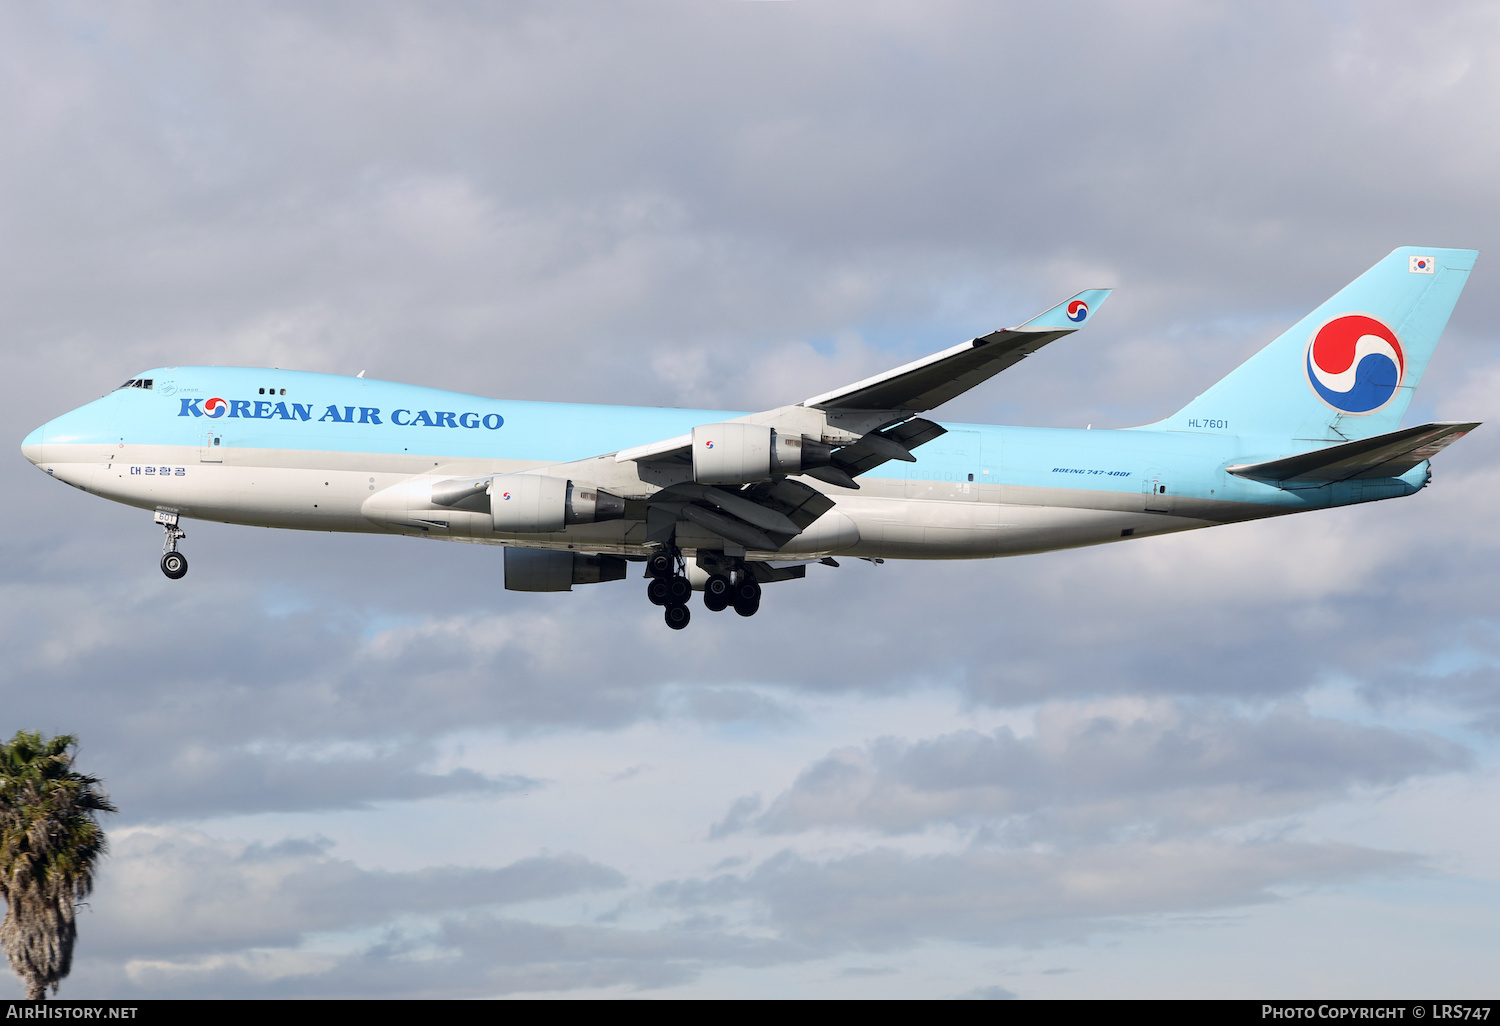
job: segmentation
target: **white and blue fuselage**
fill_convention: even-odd
[[[986,558],[1089,545],[1411,494],[1426,486],[1430,457],[1477,425],[1465,422],[1398,427],[1477,255],[1473,251],[1397,249],[1175,415],[1148,427],[1099,431],[937,423],[920,416],[1078,329],[1109,295],[1091,289],[1026,322],[794,405],[756,413],[511,401],[354,377],[252,368],[166,367],[144,372],[120,388],[33,431],[22,443],[25,457],[51,476],[93,494],[151,511],[168,534],[161,569],[175,579],[186,573],[179,518],[305,530],[390,533],[504,545],[506,588],[549,592],[626,576],[627,560],[645,561],[649,595],[676,629],[688,623],[687,600],[700,589],[708,609],[755,613],[762,584],[801,576],[800,563],[833,557],[936,559]]]
[[[25,456],[47,474],[89,493],[144,509],[168,508],[187,518],[278,528],[396,533],[535,547],[571,546],[637,556],[650,551],[644,519],[573,525],[549,535],[498,535],[484,513],[449,510],[446,529],[391,516],[381,497],[419,476],[442,480],[516,473],[589,459],[743,415],[734,412],[497,400],[416,386],[316,373],[240,368],[186,367],[149,370],[132,381],[151,381],[151,387],[124,387],[39,427],[22,443]],[[944,424],[948,432],[914,450],[915,462],[890,461],[860,476],[858,491],[809,479],[836,502],[835,510],[775,552],[751,552],[750,558],[782,559],[843,554],[887,558],[985,558],[1101,543],[1416,492],[1428,479],[1426,463],[1398,477],[1312,489],[1289,489],[1233,476],[1227,466],[1284,456],[1297,448],[1288,441],[1237,436],[1230,424],[1199,430],[1089,430]],[[644,502],[655,489],[644,482],[627,499]]]

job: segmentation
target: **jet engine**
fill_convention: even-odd
[[[799,435],[782,434],[767,426],[741,423],[720,423],[694,427],[692,434],[694,480],[701,484],[742,484],[766,480],[777,475],[795,474],[831,464],[831,447],[819,441]]]
[[[489,482],[490,507],[495,532],[503,534],[536,534],[562,531],[566,525],[599,522],[622,518],[625,512],[624,499],[604,490],[577,485],[568,479],[533,474],[495,475]]]

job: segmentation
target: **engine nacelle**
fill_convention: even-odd
[[[504,534],[536,534],[562,531],[566,525],[598,522],[622,518],[625,512],[625,500],[604,490],[578,486],[568,479],[532,474],[508,474],[492,477],[488,486],[494,532]]]
[[[694,481],[703,484],[742,484],[766,480],[777,475],[796,474],[809,469],[830,465],[832,448],[822,442],[799,435],[784,435],[767,426],[741,423],[721,423],[694,427],[692,435]]]
[[[531,592],[547,592],[570,591],[573,585],[625,579],[628,563],[624,558],[606,555],[589,555],[566,551],[515,548],[507,547],[504,551],[504,587],[508,590]]]

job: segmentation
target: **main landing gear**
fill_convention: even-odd
[[[684,629],[692,619],[688,604],[692,594],[692,585],[683,572],[685,564],[680,554],[673,550],[661,550],[647,559],[647,571],[650,578],[647,588],[648,598],[653,604],[664,607],[664,618],[667,625],[674,630]],[[703,603],[708,610],[718,612],[732,606],[739,615],[747,617],[755,614],[760,607],[761,587],[742,564],[738,569],[709,574],[703,586]]]
[[[155,522],[163,527],[165,534],[163,553],[160,564],[162,571],[167,578],[175,580],[180,579],[188,572],[188,562],[185,555],[177,551],[177,542],[185,538],[185,534],[178,526],[178,514],[174,511],[158,509],[155,514]]]
[[[755,615],[759,608],[761,597],[761,585],[742,570],[732,588],[732,603],[735,610],[740,616],[747,617]]]
[[[686,627],[691,619],[691,612],[686,605],[692,594],[692,585],[680,571],[681,557],[675,550],[663,550],[652,554],[647,560],[647,571],[651,578],[648,584],[647,597],[653,604],[664,607],[664,618],[667,625],[676,631]]]

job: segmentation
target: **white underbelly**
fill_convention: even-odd
[[[372,517],[365,504],[374,495],[423,473],[511,472],[524,466],[437,464],[429,457],[398,458],[356,453],[318,455],[322,467],[201,462],[196,447],[126,447],[108,451],[52,452],[45,469],[59,479],[106,498],[146,509],[169,507],[184,517],[258,526],[337,531],[419,533],[428,537],[638,553],[647,551],[644,523],[622,522],[582,525],[554,535],[509,539],[494,535],[488,514],[444,510],[441,526],[388,523]],[[777,554],[792,558],[841,553],[870,557],[944,559],[981,558],[1046,551],[1207,526],[1207,522],[1155,513],[872,494],[885,482],[873,481],[865,494],[835,490],[838,505]]]
[[[847,552],[853,555],[892,558],[961,559],[1025,554],[1108,542],[1207,526],[1207,522],[1143,512],[973,502],[867,497],[841,498],[838,509],[854,520],[861,541]]]

